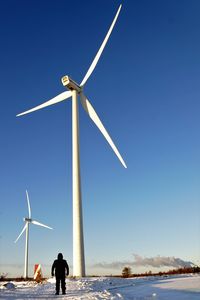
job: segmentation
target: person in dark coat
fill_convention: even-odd
[[[52,266],[51,273],[53,277],[54,275],[54,271],[55,269],[56,285],[56,295],[59,295],[60,286],[60,282],[61,282],[62,294],[65,294],[66,287],[65,286],[65,278],[66,274],[68,277],[69,273],[69,268],[66,260],[63,259],[63,257],[62,253],[59,253],[57,258],[54,262]]]

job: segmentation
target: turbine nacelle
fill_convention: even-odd
[[[70,90],[75,90],[79,93],[80,93],[82,89],[79,85],[80,84],[78,84],[68,76],[63,76],[61,79],[61,81],[64,87],[66,87]]]
[[[23,218],[24,221],[27,222],[31,223],[32,221],[32,219],[30,218]]]

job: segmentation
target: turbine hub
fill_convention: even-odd
[[[23,220],[30,223],[32,220],[33,219],[28,218],[24,218]]]
[[[74,81],[68,76],[63,76],[61,79],[63,86],[67,87],[69,90],[76,90],[79,94],[81,91],[81,87]]]

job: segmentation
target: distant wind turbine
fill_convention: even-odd
[[[116,14],[103,42],[100,47],[94,59],[80,85],[73,81],[69,76],[65,76],[61,79],[63,86],[68,88],[70,90],[64,92],[60,94],[48,101],[29,110],[19,114],[16,116],[21,116],[43,108],[57,103],[72,97],[72,138],[73,168],[73,181],[73,250],[73,275],[79,277],[85,276],[85,266],[84,249],[83,226],[82,213],[81,190],[80,165],[79,148],[79,131],[78,108],[78,96],[80,96],[80,100],[82,105],[86,112],[101,132],[124,167],[126,168],[126,165],[123,159],[104,126],[99,118],[92,105],[87,98],[83,92],[84,87],[86,83],[96,66],[106,44],[108,40],[119,15],[122,5],[120,5]]]
[[[15,243],[16,243],[26,229],[26,234],[25,251],[25,257],[24,274],[24,278],[28,278],[28,253],[29,235],[29,224],[32,224],[48,228],[48,229],[52,229],[52,228],[39,222],[32,219],[31,216],[31,210],[29,198],[28,192],[26,189],[26,195],[28,207],[28,218],[26,217],[23,219],[25,223],[25,225],[21,232],[15,241]]]

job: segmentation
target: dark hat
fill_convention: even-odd
[[[58,259],[63,259],[63,254],[61,253],[58,254]]]

